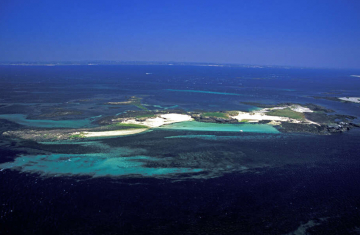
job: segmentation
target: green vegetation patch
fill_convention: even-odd
[[[142,98],[141,98],[134,96],[132,97],[131,97],[129,101],[132,102],[130,103],[140,109],[145,110],[149,110],[141,104],[141,102]]]
[[[83,132],[78,133],[80,134],[74,134],[69,136],[70,139],[76,139],[85,138],[85,136]]]
[[[105,104],[110,105],[133,105],[139,108],[140,109],[145,110],[149,110],[141,104],[141,100],[143,99],[135,96],[133,96],[131,97],[126,101],[116,102],[108,102]]]
[[[239,113],[239,111],[227,111],[227,114],[231,116],[237,116]]]
[[[142,114],[144,115],[138,115],[134,117],[136,118],[153,118],[157,116],[154,114]]]
[[[203,115],[202,116],[210,117],[223,118],[227,118],[225,119],[229,118],[228,114],[227,113],[215,112],[206,112],[201,114]]]
[[[133,104],[140,109],[145,110],[149,110],[141,104]]]
[[[145,110],[149,110],[141,104],[141,101],[143,99],[135,96],[132,97],[131,97],[129,101],[132,103],[130,104],[132,104],[140,109]]]
[[[289,108],[284,108],[286,109],[275,109],[268,112],[266,114],[270,116],[275,116],[286,117],[299,120],[304,120],[305,118],[304,114],[299,112],[294,111]]]

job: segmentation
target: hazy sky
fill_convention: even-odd
[[[105,60],[206,62],[300,66],[346,68],[360,68],[360,0],[229,0],[216,1],[212,0],[160,0],[138,0],[132,1],[108,0],[0,0],[0,61],[40,61]]]

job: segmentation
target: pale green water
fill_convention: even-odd
[[[135,155],[146,151],[142,149],[116,148],[111,148],[104,144],[97,142],[78,142],[77,144],[96,147],[101,149],[101,153],[75,154],[60,154],[38,155],[24,155],[17,158],[12,162],[0,164],[0,168],[4,169],[11,168],[27,172],[34,172],[46,175],[90,175],[94,177],[111,176],[123,176],[132,175],[153,176],[151,177],[184,173],[193,173],[202,171],[201,169],[183,168],[155,168],[145,167],[146,162],[151,162],[153,163],[162,159],[151,157],[143,155]],[[60,142],[56,144],[62,144]]]
[[[168,109],[174,109],[180,106],[177,105],[173,105],[173,106],[166,107],[159,105],[153,105],[153,107],[167,110]]]
[[[164,137],[168,139],[185,138],[190,138],[210,140],[215,140],[213,141],[222,140],[244,140],[263,139],[261,140],[268,139],[279,138],[279,135],[274,136],[274,135],[269,136],[267,135],[257,136],[259,135],[253,136],[244,136],[240,135],[236,136],[226,136],[208,135],[180,135],[176,136],[172,136]]]
[[[57,121],[51,120],[36,120],[26,119],[27,116],[23,114],[0,114],[0,119],[5,119],[23,125],[36,127],[55,128],[76,128],[87,127],[91,127],[91,120],[92,118],[76,120],[55,120]]]
[[[248,108],[250,109],[246,111],[250,112],[257,111],[262,109],[264,108],[255,107],[255,106],[251,108]]]
[[[227,124],[207,123],[192,121],[188,121],[190,122],[184,122],[174,123],[169,125],[165,125],[158,128],[161,129],[182,130],[199,131],[205,131],[228,132],[240,132],[241,129],[244,132],[268,133],[280,133],[277,129],[272,126],[264,124]]]
[[[232,95],[241,96],[241,94],[233,93],[217,92],[210,91],[198,90],[185,90],[169,89],[165,89],[169,91],[184,92],[200,93],[214,94],[223,95]]]

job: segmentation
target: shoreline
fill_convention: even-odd
[[[144,132],[150,129],[176,123],[196,121],[203,123],[211,123],[218,124],[220,129],[222,124],[243,124],[247,123],[252,124],[264,124],[275,127],[281,132],[308,132],[321,135],[341,132],[349,130],[354,127],[359,127],[359,125],[351,122],[352,117],[337,115],[327,115],[325,111],[321,113],[313,111],[312,106],[304,106],[297,104],[290,104],[264,108],[248,112],[236,111],[192,112],[178,113],[174,110],[173,113],[159,113],[147,111],[139,114],[134,112],[132,116],[117,118],[107,117],[102,127],[93,128],[65,129],[43,129],[39,130],[35,129],[27,129],[8,131],[2,133],[3,136],[39,141],[74,140],[95,137],[111,137],[132,135]],[[341,117],[340,121],[334,121]]]

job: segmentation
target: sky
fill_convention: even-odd
[[[95,60],[199,62],[297,66],[337,68],[360,68],[360,0],[221,0],[160,0],[30,0],[0,0],[0,61],[72,61]]]

